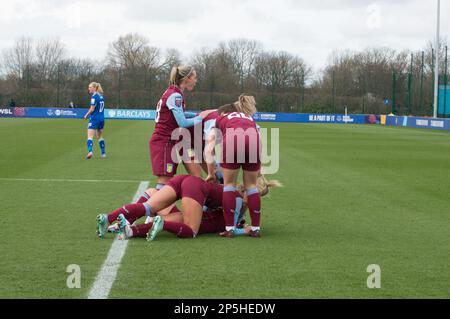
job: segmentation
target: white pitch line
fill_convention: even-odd
[[[113,242],[106,259],[103,264],[92,286],[87,298],[90,299],[107,299],[110,291],[114,282],[123,257],[125,253],[128,244],[128,240],[118,240],[116,236]],[[132,202],[136,202],[139,198],[142,193],[148,188],[150,182],[141,182]]]
[[[0,181],[16,181],[37,182],[76,182],[97,183],[134,183],[139,182],[141,181],[135,180],[92,180],[70,179],[42,179],[20,178],[0,178]]]

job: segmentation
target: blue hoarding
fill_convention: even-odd
[[[430,118],[414,117],[410,117],[402,116],[404,117],[394,116],[388,116],[386,119],[386,126],[398,126],[403,127],[420,128],[424,128],[440,130],[450,130],[450,119],[440,119]]]
[[[117,119],[140,120],[154,120],[156,116],[156,111],[154,110],[130,109],[105,109],[105,118],[108,119]]]
[[[348,115],[348,116],[340,114],[300,114],[278,113],[257,113],[254,115],[254,119],[259,122],[276,122],[309,123],[318,123],[341,124],[375,124],[375,122],[370,120],[376,115]]]
[[[331,114],[300,114],[278,113],[267,113],[261,112],[254,115],[255,120],[259,122],[280,122],[303,123],[318,123],[341,124],[374,124],[379,123],[379,116],[371,115],[353,115]],[[69,108],[48,108],[28,107],[26,108],[5,108],[0,112],[0,116],[16,117],[20,116],[34,118],[77,118],[81,119],[86,113],[88,109],[82,108],[71,109]],[[156,115],[156,110],[136,109],[105,109],[105,119],[147,120],[154,120]]]

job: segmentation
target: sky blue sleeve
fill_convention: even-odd
[[[200,116],[196,116],[192,118],[187,118],[183,110],[183,98],[181,94],[177,93],[173,93],[173,94],[169,96],[166,103],[167,107],[171,110],[176,120],[179,127],[186,128],[191,127],[197,124],[202,122],[202,118]]]
[[[182,109],[178,108],[173,108],[171,110],[176,120],[179,127],[186,128],[191,127],[198,124],[202,122],[202,117],[198,116],[188,119],[186,118]]]
[[[189,112],[184,112],[184,114],[187,119],[196,117],[197,115],[197,113],[193,112],[191,112],[187,111]]]

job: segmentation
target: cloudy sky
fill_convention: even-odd
[[[0,13],[0,50],[11,46],[18,37],[25,36],[34,38],[49,37],[58,37],[66,44],[71,56],[99,59],[104,57],[109,44],[123,34],[137,32],[149,38],[152,45],[162,48],[176,48],[181,51],[186,59],[195,51],[203,47],[215,47],[219,42],[237,38],[246,38],[260,41],[266,50],[283,50],[300,56],[317,70],[324,67],[330,54],[335,50],[346,48],[357,50],[372,46],[388,46],[393,48],[418,50],[434,39],[436,20],[436,0],[296,0],[192,0],[188,1],[170,0],[131,0],[127,1],[111,0],[10,0],[2,2]],[[450,38],[450,1],[442,0],[442,37]]]

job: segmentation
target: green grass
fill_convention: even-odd
[[[202,236],[194,240],[179,240],[171,234],[163,234],[152,244],[137,239],[130,242],[110,295],[114,298],[425,298],[450,298],[449,248],[450,244],[450,133],[446,132],[375,126],[276,124],[262,126],[280,128],[280,170],[273,178],[279,179],[286,187],[273,190],[263,201],[263,239],[237,238],[230,240],[213,235]],[[108,211],[130,201],[141,180],[154,182],[149,165],[148,142],[153,124],[143,121],[109,121],[105,131],[108,153],[108,160],[100,160],[97,153],[92,161],[84,161],[86,121],[70,120],[0,119],[1,153],[0,160],[0,215],[2,223],[0,245],[0,298],[85,298],[110,247],[112,236],[102,241],[95,236],[95,215],[99,212]],[[82,289],[67,289],[65,268],[71,264],[79,264],[82,272]],[[366,267],[371,264],[381,265],[382,289],[368,290]],[[32,181],[28,179],[95,179],[124,181],[100,183],[51,181]]]

